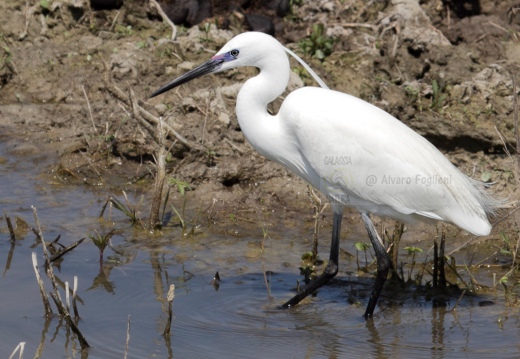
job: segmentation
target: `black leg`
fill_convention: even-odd
[[[374,311],[381,291],[387,277],[391,265],[391,261],[381,240],[379,237],[375,228],[367,213],[362,213],[361,216],[375,252],[377,260],[377,273],[375,285],[372,292],[364,315],[365,319],[372,317]]]
[[[332,279],[337,274],[338,270],[339,249],[340,235],[342,216],[342,207],[334,207],[333,220],[333,225],[331,246],[329,262],[323,273],[308,284],[303,291],[297,294],[292,298],[281,306],[283,308],[288,308],[294,306],[317,289]]]

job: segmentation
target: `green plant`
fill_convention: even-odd
[[[211,28],[211,24],[209,22],[205,22],[203,27],[204,35],[203,41],[207,42],[211,41],[209,37],[210,32]]]
[[[143,49],[148,47],[148,46],[147,42],[143,40],[144,41],[138,41],[136,45],[138,49]]]
[[[206,148],[206,154],[205,152],[206,160],[206,164],[210,167],[214,165],[215,163],[215,158],[217,155],[216,151],[209,148]]]
[[[123,190],[123,194],[125,198],[126,204],[123,203],[114,197],[110,196],[107,201],[103,207],[101,212],[100,217],[102,217],[107,206],[109,204],[115,208],[120,211],[130,219],[133,225],[139,223],[142,225],[141,219],[138,214],[138,210],[141,204],[140,202],[136,205],[131,205],[125,192]]]
[[[314,24],[312,32],[310,36],[300,41],[298,44],[305,55],[311,56],[316,58],[322,61],[328,56],[332,54],[334,45],[337,40],[331,37],[327,37],[324,33],[324,28],[323,24]]]
[[[133,34],[134,32],[134,31],[131,25],[125,26],[120,24],[116,24],[115,28],[115,32],[124,36],[129,36]]]
[[[186,190],[191,190],[189,183],[175,178],[170,178],[168,181],[168,185],[170,188],[175,187],[177,191],[181,196],[183,200],[181,212],[180,213],[172,203],[171,207],[177,216],[180,222],[181,227],[185,230],[187,225],[185,218],[185,208],[187,199],[185,195]],[[169,194],[169,189],[168,192]]]
[[[4,53],[2,55],[1,61],[2,67],[8,64],[12,61],[12,52],[11,52],[9,47],[7,46],[3,46]]]
[[[93,242],[99,250],[100,256],[100,262],[103,262],[103,254],[105,249],[108,244],[110,239],[113,235],[115,231],[116,230],[112,230],[106,234],[103,235],[99,234],[96,230],[93,231],[96,232],[92,235],[89,234],[88,236]]]
[[[303,5],[303,0],[289,0],[289,12],[286,18],[290,20],[297,20],[297,18],[295,15],[294,7],[298,6],[298,7]]]
[[[504,244],[504,246],[500,251],[501,253],[511,257],[512,261],[511,268],[515,269],[518,263],[517,263],[519,251],[520,242],[520,238],[515,245],[511,240],[509,237],[504,231],[500,231],[499,233],[502,240]]]
[[[317,256],[315,256],[313,252],[307,252],[302,255],[301,260],[302,258],[302,265],[303,266],[299,267],[300,271],[300,275],[303,275],[305,284],[308,284],[316,274],[315,265],[316,261],[318,260]]]
[[[488,171],[483,171],[481,175],[481,176],[480,180],[485,183],[488,182],[490,182],[492,176],[492,172]]]
[[[420,92],[414,87],[409,85],[407,85],[404,90],[405,90],[406,95],[413,99],[414,101],[418,100]]]
[[[310,79],[311,78],[308,72],[302,67],[296,67],[291,70],[299,76],[302,80]]]
[[[507,285],[509,278],[506,274],[499,280],[499,284],[503,285],[504,290],[504,294],[505,300],[508,305],[514,305],[518,303],[519,298],[519,294],[517,293],[517,289],[520,283],[519,281],[517,281],[510,286]]]
[[[359,259],[359,253],[360,251],[364,252],[365,258],[365,269],[368,264],[368,261],[367,252],[371,246],[371,244],[369,243],[360,242],[356,242],[354,245],[356,249],[356,257],[357,269],[360,270]]]
[[[44,10],[49,10],[50,6],[50,4],[49,0],[40,0],[40,7]]]
[[[432,109],[437,111],[442,109],[444,105],[444,101],[446,100],[447,96],[447,94],[443,93],[445,90],[445,86],[440,86],[436,80],[432,80],[432,98],[431,109]]]
[[[415,259],[416,254],[418,253],[422,253],[424,251],[420,248],[412,246],[409,246],[404,248],[408,253],[408,256],[411,256],[412,258],[410,270],[409,270],[407,282],[408,282],[411,280],[411,276],[415,265],[416,264]]]

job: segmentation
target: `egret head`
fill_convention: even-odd
[[[278,41],[269,35],[258,32],[246,32],[236,36],[223,46],[221,50],[206,62],[163,86],[152,94],[150,98],[154,97],[180,85],[207,74],[219,72],[234,68],[246,66],[255,66],[262,69],[265,62],[275,54],[280,54],[286,57],[283,47]]]

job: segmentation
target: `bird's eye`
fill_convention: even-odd
[[[235,58],[239,55],[239,50],[234,49],[235,50],[232,50],[228,53]]]

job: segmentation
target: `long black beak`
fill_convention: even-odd
[[[154,97],[170,90],[171,89],[188,82],[194,79],[213,72],[217,71],[225,60],[220,56],[214,56],[212,59],[206,62],[163,86],[152,94],[150,98]]]

